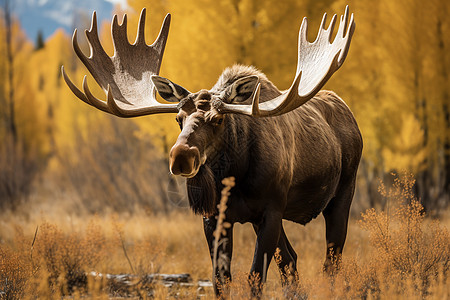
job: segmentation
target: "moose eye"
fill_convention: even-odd
[[[223,122],[223,117],[217,117],[215,118],[214,118],[212,122],[214,126],[220,126]]]

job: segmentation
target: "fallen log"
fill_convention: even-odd
[[[142,276],[131,274],[104,274],[96,272],[91,272],[87,274],[89,280],[99,280],[104,281],[105,286],[104,286],[110,295],[119,296],[127,296],[141,294],[144,290],[151,297],[154,293],[155,289],[159,286],[163,286],[178,294],[182,289],[191,288],[197,288],[197,296],[201,296],[205,294],[207,289],[212,289],[212,283],[208,280],[199,280],[194,282],[189,274],[162,274],[158,273],[141,275]]]

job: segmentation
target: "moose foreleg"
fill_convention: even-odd
[[[217,220],[214,216],[208,218],[204,217],[203,220],[204,230],[210,253],[213,269],[213,285],[215,293],[218,298],[226,298],[229,292],[227,288],[228,283],[231,282],[231,272],[230,268],[231,264],[233,243],[233,226],[227,228],[223,228],[224,232],[222,232],[217,242],[217,249],[215,252],[215,242],[214,231],[216,230]]]
[[[266,214],[262,222],[256,226],[257,230],[257,238],[254,256],[252,266],[251,268],[249,281],[251,286],[252,297],[260,298],[262,285],[266,280],[267,272],[269,265],[278,243],[282,227],[282,214],[277,212],[271,212]]]

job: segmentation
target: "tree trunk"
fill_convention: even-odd
[[[5,24],[6,38],[6,55],[8,74],[8,81],[9,89],[6,112],[7,115],[6,120],[7,126],[6,131],[11,135],[14,145],[18,144],[17,143],[17,128],[15,120],[14,85],[14,58],[12,46],[12,30],[11,9],[10,5],[9,0],[5,0],[4,5]]]
[[[448,74],[446,62],[447,62],[446,57],[448,54],[445,48],[442,20],[438,17],[437,26],[437,32],[438,42],[439,56],[443,63],[440,64],[441,68],[441,76],[443,77],[444,87],[442,90],[442,100],[443,106],[444,122],[445,126],[444,131],[446,133],[443,138],[443,161],[444,159],[442,174],[443,172],[443,184],[442,189],[439,194],[439,204],[443,203],[441,204],[443,209],[448,203],[448,198],[450,194],[450,137],[449,133],[450,127],[450,109],[449,105],[450,99],[448,90],[445,85],[449,82],[448,78]]]

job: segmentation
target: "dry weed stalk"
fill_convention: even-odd
[[[235,177],[229,177],[222,180],[224,187],[221,192],[221,199],[218,208],[217,226],[214,232],[214,249],[213,270],[217,270],[217,266],[221,272],[220,276],[223,277],[224,276],[223,272],[224,272],[227,265],[227,261],[231,258],[222,253],[218,253],[219,244],[219,240],[221,235],[226,236],[225,228],[230,228],[231,224],[227,222],[224,222],[226,215],[227,203],[230,191],[235,184]],[[223,238],[220,243],[226,243],[227,239]],[[219,288],[224,288],[223,286]]]
[[[118,231],[119,240],[121,241],[122,248],[125,256],[127,260],[133,274],[136,273],[131,261],[128,255],[124,241],[123,237],[122,236],[122,232],[120,231]]]

